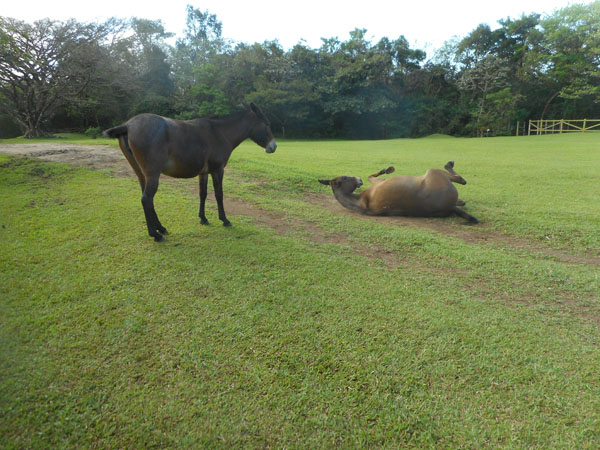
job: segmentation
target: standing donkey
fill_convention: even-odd
[[[208,224],[205,214],[205,202],[207,195],[208,174],[211,174],[220,219],[224,226],[232,226],[224,212],[222,184],[224,169],[232,152],[240,143],[249,138],[270,153],[275,152],[277,145],[270,128],[270,124],[267,118],[255,104],[252,103],[242,111],[223,116],[182,121],[151,114],[141,114],[135,116],[122,125],[106,130],[102,133],[107,137],[119,139],[120,148],[136,174],[142,189],[142,203],[149,235],[158,242],[163,241],[167,230],[160,222],[156,213],[153,200],[158,188],[160,173],[177,178],[191,178],[199,175],[200,195],[200,204],[199,215],[202,224]]]

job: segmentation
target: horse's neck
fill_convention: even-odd
[[[234,114],[230,117],[221,119],[215,123],[215,125],[230,144],[232,150],[239,146],[243,141],[249,137],[250,130],[250,126],[247,120],[245,120],[243,115]]]
[[[365,209],[361,205],[360,201],[361,197],[359,194],[349,193],[342,193],[344,192],[334,190],[334,195],[335,197],[341,205],[348,209],[357,211],[361,212],[365,212]]]

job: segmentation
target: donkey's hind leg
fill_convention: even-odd
[[[472,224],[476,224],[479,223],[478,219],[471,215],[467,213],[458,207],[454,207],[453,212],[459,216],[467,220],[468,220],[468,222]]]
[[[146,182],[145,177],[131,150],[129,146],[128,139],[128,135],[123,135],[119,137],[119,142],[120,148],[123,154],[126,158],[136,175],[140,184],[142,192],[144,191]]]
[[[447,162],[444,167],[450,174],[454,175],[458,174],[454,171],[453,166],[454,168],[454,162],[453,160]]]
[[[383,169],[376,173],[369,176],[368,178],[371,183],[378,182],[383,181],[381,180],[376,180],[376,178],[380,176],[380,175],[393,173],[396,169],[392,166],[389,167],[385,169]]]
[[[155,210],[153,200],[158,188],[158,176],[147,177],[141,201],[144,211],[149,235],[154,238],[157,243],[164,240],[163,234],[168,234],[167,229],[161,225]]]
[[[452,182],[464,185],[466,184],[466,180],[454,171],[453,166],[454,168],[454,161],[449,161],[444,167],[449,174],[450,174],[449,178]]]
[[[369,178],[373,177],[377,177],[384,174],[389,174],[394,172],[395,170],[396,169],[392,166],[389,166],[388,168],[380,170],[380,171],[375,174],[370,175]]]

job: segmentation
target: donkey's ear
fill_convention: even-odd
[[[326,185],[330,185],[330,180],[326,180],[321,179],[317,180],[322,184]]]

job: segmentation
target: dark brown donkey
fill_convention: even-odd
[[[157,241],[162,241],[167,230],[160,222],[156,213],[153,200],[158,188],[160,173],[177,178],[192,178],[199,174],[200,194],[200,204],[199,215],[202,224],[208,224],[205,214],[205,202],[207,194],[208,175],[211,175],[220,218],[224,226],[231,225],[225,214],[223,203],[222,181],[225,167],[233,150],[248,137],[263,148],[268,153],[273,153],[276,149],[277,145],[271,131],[269,121],[256,105],[251,104],[243,111],[224,116],[183,121],[150,114],[142,114],[135,116],[122,125],[103,131],[105,136],[119,139],[120,148],[138,177],[142,191],[142,203],[149,235]]]

